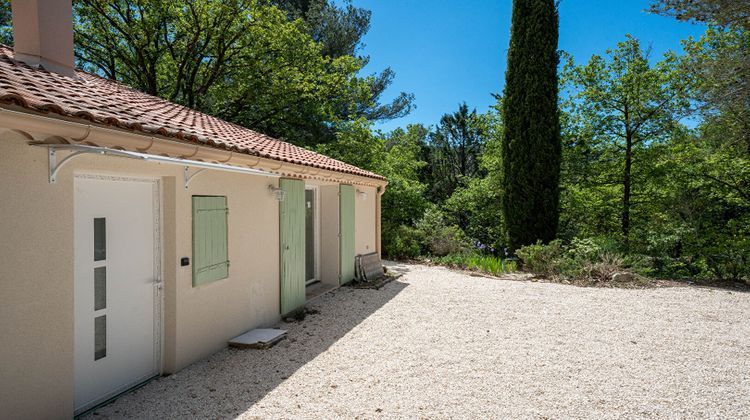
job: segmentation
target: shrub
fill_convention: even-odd
[[[488,177],[469,180],[467,186],[458,188],[446,201],[443,207],[449,220],[458,225],[473,242],[477,242],[493,250],[501,250],[504,246],[505,233],[503,227],[502,211],[499,184]]]
[[[424,242],[424,238],[420,230],[405,225],[402,225],[384,232],[383,239],[383,250],[385,255],[390,258],[401,259],[414,259],[422,254],[422,247]]]
[[[458,226],[452,225],[447,225],[444,214],[440,210],[435,207],[430,207],[425,212],[423,216],[416,224],[416,228],[421,234],[424,239],[424,245],[431,255],[438,256],[443,256],[463,252],[468,248],[466,236]]]
[[[596,282],[606,282],[611,280],[615,274],[624,270],[624,261],[619,256],[611,254],[605,253],[597,256],[595,260],[585,260],[582,265],[579,277]]]
[[[523,264],[525,270],[552,280],[560,279],[569,280],[576,280],[593,283],[610,282],[616,273],[624,271],[632,271],[643,265],[642,259],[636,256],[624,256],[618,249],[618,243],[604,238],[574,238],[570,245],[564,245],[559,239],[545,245],[539,242],[535,244],[520,248],[517,253]]]
[[[539,275],[549,277],[556,277],[562,273],[562,260],[566,251],[560,240],[555,240],[546,245],[542,244],[540,241],[535,244],[526,246],[520,248],[515,252],[523,264],[523,269]]]
[[[728,224],[727,228],[734,232],[730,235],[713,235],[713,239],[712,243],[704,248],[703,255],[709,272],[716,278],[724,280],[728,280],[739,281],[744,280],[750,284],[750,229],[747,224],[741,224],[734,221]]]
[[[455,268],[477,271],[497,276],[504,274],[515,272],[517,269],[516,262],[509,260],[505,260],[499,257],[483,254],[462,252],[464,253],[452,254],[440,257],[436,257],[431,261],[437,264]]]

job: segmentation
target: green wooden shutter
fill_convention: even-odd
[[[303,180],[285,179],[280,179],[280,187],[284,192],[284,200],[280,202],[280,300],[281,314],[286,315],[303,307],[306,299],[305,293],[305,207],[304,184]]]
[[[353,185],[346,185],[342,184],[340,187],[339,197],[340,201],[340,284],[345,284],[354,279],[355,275],[355,204],[354,200],[355,192]]]
[[[197,286],[228,277],[228,269],[229,263],[228,259],[227,228],[227,201],[225,196],[193,196],[193,286]]]

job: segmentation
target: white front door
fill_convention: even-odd
[[[159,373],[159,315],[160,305],[158,215],[159,183],[155,180],[149,180],[81,175],[75,179],[75,411],[79,413],[98,404]]]

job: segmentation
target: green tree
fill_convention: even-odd
[[[734,28],[724,29],[711,26],[699,40],[688,39],[683,43],[687,54],[681,57],[681,69],[684,78],[692,82],[690,96],[696,103],[701,116],[706,120],[715,122],[726,130],[725,135],[726,142],[735,142],[744,145],[741,152],[750,157],[750,28]]]
[[[689,82],[689,95],[698,112],[694,116],[700,122],[696,129],[674,135],[666,146],[668,151],[656,163],[660,177],[653,182],[659,183],[659,206],[653,208],[648,221],[649,231],[644,239],[657,271],[663,275],[703,278],[750,279],[750,160],[750,46],[750,2],[746,0],[731,1],[719,0],[692,1],[680,0],[661,0],[654,3],[652,11],[689,21],[708,23],[710,28],[697,40],[690,38],[684,42],[685,55],[680,57],[679,78]]]
[[[75,3],[76,27],[76,55],[82,66],[147,92],[301,145],[310,145],[335,138],[335,123],[350,119],[362,102],[370,104],[371,94],[367,81],[357,77],[360,61],[352,56],[329,58],[322,55],[321,46],[310,37],[302,20],[289,21],[285,13],[275,7],[263,5],[255,0],[195,0],[180,2],[161,0],[120,0],[109,2],[81,0]]]
[[[695,130],[679,130],[662,146],[665,150],[652,163],[654,168],[649,181],[653,186],[653,199],[643,218],[648,227],[639,234],[639,252],[649,255],[656,274],[661,276],[739,280],[750,277],[750,160],[737,146],[724,141],[725,130],[715,121],[700,124]]]
[[[505,248],[506,240],[502,210],[502,163],[501,148],[503,124],[500,105],[502,101],[498,98],[498,104],[487,113],[481,116],[482,120],[484,138],[481,153],[478,157],[480,169],[479,176],[468,178],[465,186],[458,187],[445,202],[443,208],[452,219],[452,223],[458,225],[465,233],[475,246],[482,250],[496,254],[502,254]]]
[[[365,169],[377,172],[386,152],[384,139],[372,131],[372,123],[362,118],[341,125],[336,135],[336,141],[317,145],[316,149],[320,153],[359,167]]]
[[[650,9],[652,12],[674,17],[680,20],[715,24],[722,26],[742,26],[746,29],[750,29],[750,0],[655,0]]]
[[[605,187],[618,184],[621,199],[620,226],[623,239],[627,243],[631,229],[631,211],[638,201],[634,201],[634,196],[641,200],[648,195],[643,190],[635,192],[649,167],[644,162],[654,145],[667,139],[688,105],[685,93],[686,87],[677,76],[677,60],[674,54],[667,54],[664,60],[651,67],[649,60],[649,51],[644,51],[637,40],[628,36],[625,41],[619,43],[616,49],[607,51],[609,58],[594,55],[586,65],[577,66],[569,59],[563,75],[571,91],[566,106],[574,134],[573,144],[583,153],[592,156],[605,166],[599,168],[599,175],[593,174],[586,183],[596,183]],[[619,167],[619,177],[615,172]]]
[[[589,123],[571,109],[572,103],[566,98],[561,114],[562,140],[561,191],[560,195],[561,211],[558,237],[569,241],[576,237],[590,237],[600,235],[609,235],[620,231],[621,193],[618,187],[621,179],[621,164],[615,150],[606,143],[600,142],[595,132],[598,127]]]
[[[455,113],[443,115],[435,131],[430,136],[429,149],[430,177],[432,181],[430,191],[430,197],[435,201],[441,203],[458,188],[468,183],[471,178],[475,178],[481,175],[480,159],[488,130],[486,116],[477,114],[476,109],[469,111],[469,106],[463,103]]]
[[[10,4],[10,0],[0,0],[0,43],[10,46],[14,45],[13,44],[12,23],[12,17]]]
[[[373,132],[371,123],[363,118],[348,124],[337,133],[337,141],[320,145],[316,148],[319,152],[343,161],[381,174],[389,180],[389,184],[383,197],[382,208],[383,226],[413,225],[422,215],[427,202],[424,196],[426,185],[419,181],[419,171],[427,164],[419,158],[420,147],[430,131],[420,125],[410,125],[405,129],[399,128],[385,135]]]
[[[504,95],[504,114],[505,122],[502,148],[503,162],[503,206],[509,246],[512,251],[521,246],[533,243],[538,240],[549,241],[555,238],[558,224],[559,210],[559,179],[561,152],[560,133],[558,110],[558,86],[557,67],[559,60],[557,49],[558,39],[558,15],[556,2],[552,0],[515,0],[513,6],[511,35]]]
[[[363,69],[369,61],[369,56],[358,56],[364,35],[370,30],[371,11],[352,5],[350,0],[338,4],[330,0],[273,0],[272,2],[287,12],[292,19],[301,18],[305,23],[312,38],[321,45],[323,56],[334,58],[346,56],[357,57]],[[407,115],[413,108],[414,95],[403,91],[388,103],[381,103],[381,96],[392,83],[395,78],[395,71],[388,67],[381,72],[369,75],[363,78],[369,87],[369,98],[358,105],[354,118],[363,117],[373,121],[397,118]]]
[[[419,171],[428,164],[420,159],[420,147],[428,135],[428,131],[424,126],[417,124],[410,124],[404,129],[397,129],[384,136],[385,157],[378,166],[378,170],[388,178],[389,184],[382,200],[383,230],[391,230],[403,225],[412,226],[421,216],[427,207],[427,201],[425,197],[426,185],[419,181]]]
[[[419,219],[420,220],[428,205],[425,195],[426,185],[419,180],[419,173],[426,163],[420,159],[421,147],[430,132],[422,125],[410,125],[405,129],[397,129],[386,135],[372,132],[371,123],[363,118],[345,125],[337,134],[337,142],[318,145],[318,151],[335,158],[381,174],[390,181],[382,198],[382,242],[385,255],[404,258],[418,256],[422,250],[422,239],[413,227]]]

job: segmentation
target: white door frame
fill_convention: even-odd
[[[163,356],[165,347],[164,339],[164,308],[163,239],[161,223],[163,216],[162,202],[163,198],[163,191],[160,177],[147,177],[112,175],[97,173],[75,172],[74,177],[74,185],[76,179],[88,179],[108,181],[133,182],[152,183],[152,194],[154,242],[153,246],[154,258],[153,272],[155,281],[154,292],[154,350],[154,377],[162,374],[164,369],[164,360]],[[140,383],[134,383],[112,392],[100,401],[80,408],[73,415],[78,415],[95,407],[129,390]]]
[[[306,286],[315,282],[320,281],[321,277],[320,273],[321,267],[320,258],[321,254],[320,243],[320,227],[321,223],[320,204],[320,188],[315,185],[305,185],[305,190],[312,190],[314,197],[313,221],[314,225],[314,245],[315,249],[314,262],[314,279],[306,279]]]

